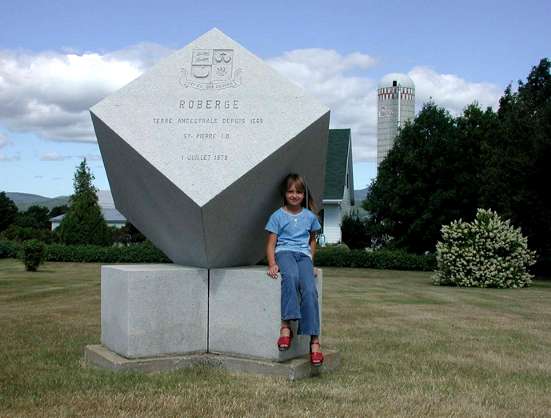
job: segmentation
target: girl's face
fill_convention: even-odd
[[[300,207],[304,199],[304,191],[299,191],[296,186],[296,184],[291,184],[287,190],[285,194],[286,203],[291,206],[294,207]]]

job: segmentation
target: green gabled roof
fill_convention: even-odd
[[[351,137],[351,129],[330,129],[329,132],[327,153],[326,162],[325,185],[323,199],[342,199],[346,182],[346,173],[348,153]]]

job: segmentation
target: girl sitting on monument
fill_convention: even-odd
[[[283,199],[283,206],[274,212],[270,217],[265,228],[269,233],[267,243],[268,275],[275,280],[281,272],[281,322],[280,335],[277,344],[280,351],[284,351],[290,348],[292,341],[293,333],[290,327],[290,321],[299,320],[298,335],[311,335],[310,346],[310,360],[312,365],[319,366],[324,362],[319,339],[320,330],[318,296],[314,275],[313,259],[316,246],[316,232],[320,230],[321,226],[315,214],[316,210],[314,201],[309,194],[308,189],[303,178],[297,174],[289,174],[282,183],[280,191]],[[300,306],[298,302],[299,294],[301,298]]]

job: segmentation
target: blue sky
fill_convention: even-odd
[[[135,1],[4,1],[0,5],[0,190],[34,193],[51,197],[72,192],[72,178],[75,167],[84,155],[88,158],[99,188],[107,190],[108,184],[86,110],[101,98],[130,81],[168,53],[183,46],[213,27],[217,27],[327,104],[332,110],[332,127],[351,127],[353,134],[356,189],[365,187],[375,175],[376,83],[383,75],[390,72],[406,72],[416,83],[418,107],[429,98],[456,114],[473,101],[494,106],[507,84],[526,77],[531,67],[542,58],[551,56],[551,1],[470,1],[454,2],[434,1],[386,2],[356,1],[205,2]]]

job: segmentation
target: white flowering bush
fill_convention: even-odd
[[[509,220],[503,221],[496,212],[490,210],[478,209],[475,220],[469,223],[458,220],[442,228],[442,241],[437,243],[437,269],[433,279],[435,285],[452,285],[466,287],[481,287],[514,288],[524,287],[529,285],[533,276],[528,272],[528,267],[535,263],[535,252],[528,249],[527,238],[523,236],[519,228],[512,227]]]

